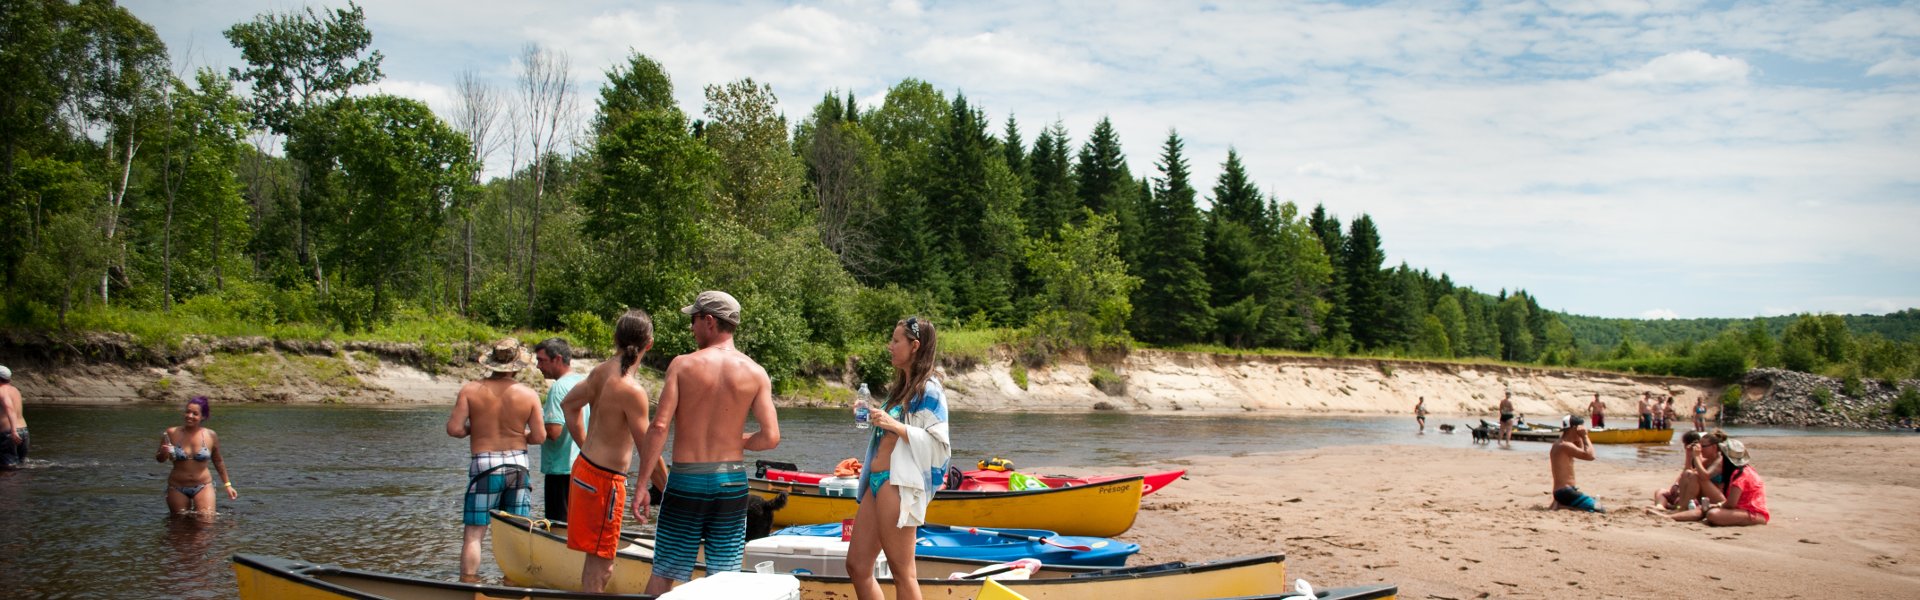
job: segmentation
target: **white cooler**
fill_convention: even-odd
[[[845,559],[850,544],[835,537],[776,535],[749,541],[745,545],[742,567],[744,571],[753,571],[760,562],[773,562],[771,573],[793,573],[800,570],[817,575],[846,576]],[[884,552],[880,552],[876,558],[875,575],[883,580],[891,576]]]
[[[745,546],[742,569],[753,570],[759,562],[773,561],[773,573],[791,573],[801,569],[817,575],[846,576],[844,561],[850,544],[835,537],[777,535],[748,541]]]
[[[800,600],[800,582],[790,575],[737,572],[722,572],[696,579],[677,586],[669,592],[660,596],[661,600]]]

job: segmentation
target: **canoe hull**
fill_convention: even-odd
[[[407,576],[372,572],[257,555],[236,554],[231,557],[241,600],[473,600],[477,598],[535,600],[582,600],[609,597],[573,592],[439,581]],[[653,596],[633,595],[625,598],[649,599]]]
[[[1055,489],[1012,492],[940,491],[927,510],[927,522],[931,523],[992,528],[1041,529],[1074,536],[1115,537],[1129,530],[1138,514],[1144,479],[1137,476],[1111,482]],[[773,514],[773,524],[780,527],[835,522],[853,518],[858,508],[854,498],[822,495],[807,487],[755,478],[752,482],[753,493],[769,500],[782,490],[789,493],[786,506]]]
[[[1286,591],[1284,558],[1278,555],[1205,563],[1150,573],[1000,582],[1024,597],[1034,600],[1098,598],[1102,600],[1159,600],[1167,598],[1218,598],[1276,596]],[[563,536],[553,531],[565,526],[557,524],[542,528],[537,522],[496,512],[491,527],[494,555],[503,573],[518,584],[578,590],[579,571],[584,555],[566,548]],[[650,558],[624,552],[619,554],[608,592],[629,593],[643,590],[652,567]],[[802,597],[809,600],[854,598],[851,581],[844,577],[800,575]],[[947,599],[975,598],[981,593],[982,582],[922,578],[920,584],[924,597]],[[882,589],[892,599],[893,585],[883,582]],[[703,568],[696,567],[695,577],[703,575]],[[946,573],[925,573],[937,577]]]
[[[1671,441],[1673,434],[1673,429],[1609,429],[1589,432],[1589,439],[1596,444],[1665,444]],[[1559,430],[1533,430],[1527,431],[1515,430],[1512,435],[1514,440],[1549,442],[1558,441],[1560,434]]]
[[[963,481],[959,489],[963,491],[1008,491],[1008,473],[985,470],[977,470],[963,473]],[[1039,475],[1034,477],[1051,487],[1073,486],[1104,483],[1131,477],[1131,475],[1110,475],[1082,477],[1072,477]],[[1153,494],[1186,474],[1186,470],[1174,470],[1140,475],[1144,479],[1142,497]]]

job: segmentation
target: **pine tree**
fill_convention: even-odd
[[[970,106],[963,94],[957,94],[948,109],[945,129],[931,149],[931,170],[927,190],[930,213],[929,229],[933,232],[936,250],[943,258],[944,270],[952,277],[953,291],[952,304],[957,307],[976,306],[982,300],[975,285],[979,273],[972,268],[976,261],[986,258],[986,222],[988,214],[988,162],[992,144],[982,114]]]
[[[1391,327],[1387,320],[1388,311],[1387,298],[1391,292],[1389,277],[1381,268],[1385,258],[1380,246],[1380,237],[1369,215],[1363,214],[1352,222],[1345,243],[1343,265],[1352,334],[1357,345],[1363,348],[1381,348],[1394,341],[1389,338]]]
[[[1063,124],[1056,122],[1037,137],[1029,157],[1030,186],[1028,210],[1026,214],[1031,235],[1036,239],[1056,237],[1061,226],[1071,222],[1080,211],[1068,148],[1069,141]]]
[[[1345,246],[1347,242],[1338,218],[1328,214],[1323,205],[1316,205],[1306,223],[1317,237],[1332,268],[1327,298],[1331,305],[1323,338],[1335,349],[1351,344],[1352,337],[1352,307],[1348,299]]]
[[[1207,257],[1208,279],[1212,292],[1211,303],[1216,309],[1219,338],[1229,345],[1238,347],[1262,345],[1275,334],[1266,325],[1274,324],[1265,316],[1275,295],[1271,289],[1276,279],[1268,260],[1274,232],[1267,225],[1264,202],[1258,189],[1251,183],[1236,152],[1230,149],[1220,178],[1213,189],[1212,209],[1207,213]]]
[[[1195,192],[1189,180],[1189,168],[1183,154],[1183,143],[1176,132],[1169,132],[1158,167],[1163,175],[1154,180],[1152,201],[1141,210],[1142,234],[1141,245],[1143,285],[1135,296],[1137,333],[1145,341],[1167,344],[1191,343],[1207,339],[1214,326],[1208,299],[1210,292],[1204,268],[1204,233],[1195,202]]]
[[[1103,117],[1096,125],[1090,137],[1079,153],[1079,164],[1076,172],[1079,180],[1079,193],[1081,205],[1097,214],[1118,215],[1114,199],[1117,195],[1129,192],[1132,179],[1125,166],[1125,157],[1116,133],[1109,118]]]

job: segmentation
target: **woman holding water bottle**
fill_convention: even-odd
[[[916,316],[897,322],[887,346],[895,372],[884,406],[865,407],[864,397],[856,403],[856,426],[866,428],[862,414],[871,425],[866,455],[857,493],[858,506],[845,566],[858,598],[865,600],[885,597],[875,574],[875,561],[884,549],[895,589],[894,600],[919,600],[921,596],[916,579],[914,548],[918,526],[925,523],[926,510],[944,478],[951,450],[943,388],[934,375],[937,335],[933,324]]]
[[[231,501],[239,497],[223,461],[216,432],[201,425],[210,418],[210,402],[205,396],[195,396],[186,403],[183,412],[184,425],[163,430],[163,440],[155,455],[156,462],[172,462],[172,468],[168,477],[165,497],[170,513],[192,512],[211,517],[215,512],[216,500],[214,491],[206,490],[213,485],[212,473],[217,470],[223,483],[221,489]]]

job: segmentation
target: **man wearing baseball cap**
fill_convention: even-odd
[[[673,359],[667,370],[659,402],[641,452],[640,473],[651,473],[660,459],[670,427],[674,432],[673,461],[656,528],[655,561],[645,593],[658,595],[669,591],[674,583],[687,581],[703,546],[707,573],[738,571],[742,562],[748,502],[747,474],[744,463],[744,450],[764,451],[776,448],[781,438],[771,395],[771,382],[764,368],[735,348],[733,337],[742,320],[740,303],[724,291],[705,291],[681,312],[690,316],[692,332],[699,350]],[[637,492],[631,505],[635,518],[644,524],[650,498]],[[744,425],[749,413],[759,425],[759,431],[747,435]]]
[[[19,391],[11,382],[13,375],[10,369],[0,365],[0,470],[16,469],[24,464],[29,448],[30,441],[26,422],[23,413],[23,402]]]

